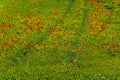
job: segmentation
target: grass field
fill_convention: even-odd
[[[119,0],[0,0],[0,80],[120,80],[120,4]]]

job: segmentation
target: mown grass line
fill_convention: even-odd
[[[70,0],[69,3],[69,4],[63,13],[60,19],[56,21],[57,22],[53,25],[58,24],[59,24],[59,25],[63,23],[67,16],[71,11],[71,8],[73,8],[75,3],[75,0]]]

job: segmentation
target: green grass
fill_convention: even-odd
[[[120,19],[119,6],[111,1],[100,0],[92,2],[91,0],[52,0],[53,1],[47,0],[1,0],[0,3],[0,80],[119,80],[120,78],[120,64],[119,66],[120,60],[120,34],[119,36],[120,28]]]

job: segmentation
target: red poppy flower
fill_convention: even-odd
[[[104,47],[106,46],[102,45],[102,49],[106,48]]]
[[[58,12],[54,12],[53,15],[53,17],[56,17],[58,14]]]
[[[33,30],[35,28],[31,26],[28,27],[29,30]]]
[[[44,23],[39,21],[33,24],[36,26],[44,26]]]
[[[34,47],[33,49],[36,51],[40,50],[39,49]]]
[[[111,42],[108,42],[104,45],[108,46],[110,43]]]
[[[120,51],[118,50],[114,50],[114,53],[118,53]]]
[[[18,42],[20,41],[16,39],[15,38],[14,43]]]
[[[103,30],[99,30],[99,32],[103,32]]]
[[[114,38],[113,36],[112,40],[116,40],[115,36]]]
[[[80,51],[78,50],[80,49],[76,48],[76,52]]]
[[[8,46],[10,44],[8,42],[4,41],[4,46]]]
[[[26,46],[27,47],[31,46],[31,43],[27,43]]]
[[[116,44],[115,46],[117,49],[120,45],[118,44]]]
[[[82,52],[84,51],[78,48],[76,48],[76,52],[84,53]]]
[[[0,27],[5,28],[6,28],[6,25],[4,24],[0,24]]]

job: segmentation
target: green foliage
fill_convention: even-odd
[[[119,57],[120,49],[120,34],[119,36],[120,29],[119,6],[113,3],[112,4],[113,0],[98,0],[98,2],[94,0],[37,0],[1,0],[0,5],[0,80],[109,80],[107,79],[114,80],[119,80],[120,78],[119,73],[120,67],[119,63],[120,63]]]

